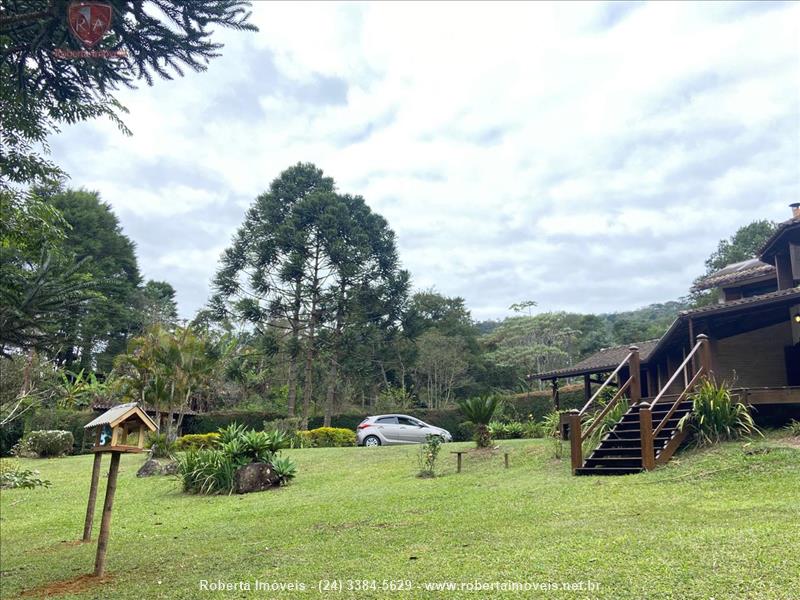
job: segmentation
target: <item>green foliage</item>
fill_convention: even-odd
[[[29,432],[23,439],[20,444],[20,449],[18,453],[21,456],[34,455],[40,458],[45,458],[58,457],[72,452],[74,442],[74,438],[71,432],[59,430],[38,430]]]
[[[219,445],[220,434],[216,432],[212,432],[204,434],[189,434],[182,436],[176,440],[175,445],[176,450],[180,451],[206,449],[213,448]]]
[[[190,493],[205,494],[229,494],[233,492],[235,483],[235,473],[237,466],[234,462],[232,456],[222,450],[206,449],[191,450],[177,456],[178,468],[178,474],[181,480],[183,491]]]
[[[198,449],[192,448],[177,457],[178,465],[178,474],[182,482],[183,490],[190,493],[209,494],[230,494],[234,491],[236,470],[241,467],[251,463],[270,463],[281,478],[282,485],[295,476],[296,468],[292,461],[282,459],[278,454],[282,448],[286,447],[286,435],[278,431],[266,432],[250,430],[237,424],[232,424],[220,431],[216,446],[212,448]]]
[[[545,437],[545,429],[543,423],[530,420],[525,422],[513,421],[504,423],[497,421],[492,421],[488,427],[492,439],[519,439],[540,438]]]
[[[223,428],[220,428],[218,432],[219,436],[219,444],[224,445],[241,438],[248,430],[248,426],[234,422]]]
[[[44,480],[39,477],[39,471],[35,470],[25,469],[14,462],[7,460],[0,460],[0,489],[15,489],[19,488],[26,489],[32,489],[38,487],[50,487],[52,483],[48,480]]]
[[[686,415],[678,422],[681,429],[688,427],[690,432],[694,435],[694,440],[697,445],[704,446],[761,433],[755,424],[747,406],[733,397],[729,389],[723,384],[719,385],[711,379],[705,379],[697,391],[692,394],[691,398],[693,402],[692,411]]]
[[[800,421],[794,419],[783,429],[786,431],[792,436],[800,436]]]
[[[71,432],[74,440],[74,445],[72,452],[81,452],[93,444],[94,440],[91,434],[84,429],[84,425],[91,421],[97,414],[89,410],[76,411],[55,408],[53,409],[39,409],[25,417],[24,422],[25,431],[44,430],[65,430]]]
[[[425,443],[419,447],[417,455],[419,470],[418,477],[435,477],[435,470],[436,462],[442,446],[442,440],[440,436],[436,435],[427,435]]]
[[[312,430],[299,432],[299,434],[306,442],[311,447],[338,447],[355,446],[356,442],[356,436],[355,432],[349,429],[326,427],[322,427]]]
[[[501,402],[499,396],[487,396],[483,397],[475,397],[459,402],[459,409],[469,421],[475,424],[476,428],[476,435],[475,440],[478,447],[481,448],[488,447],[491,443],[492,439],[488,426],[495,414]]]
[[[177,449],[176,442],[169,439],[167,434],[155,433],[149,433],[145,445],[150,451],[151,458],[158,459],[168,459],[173,457]]]
[[[282,486],[297,475],[297,467],[294,461],[289,456],[277,456],[273,458],[271,465],[276,474],[280,477]]]

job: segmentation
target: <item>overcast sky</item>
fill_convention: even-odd
[[[800,3],[788,3],[430,4],[426,3],[286,5],[255,2],[253,20],[260,33],[222,31],[223,53],[206,71],[120,93],[134,137],[125,137],[108,123],[96,122],[69,127],[51,140],[55,160],[71,174],[71,186],[98,190],[119,216],[125,233],[135,241],[144,277],[169,281],[177,288],[180,313],[188,318],[207,301],[210,276],[251,201],[285,168],[299,161],[312,161],[335,179],[341,192],[361,194],[397,233],[401,258],[417,286],[464,297],[476,319],[504,317],[511,303],[532,298],[542,310],[600,312],[627,309],[683,296],[717,242],[753,219],[787,220],[790,203],[800,199]]]

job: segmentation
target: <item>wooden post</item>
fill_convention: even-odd
[[[509,469],[509,454],[510,453],[506,452],[504,454],[504,460],[506,470],[508,467]]]
[[[646,402],[642,403],[639,411],[640,423],[640,433],[642,457],[642,467],[647,471],[655,469],[655,461],[653,431],[652,420],[651,405]]]
[[[633,345],[629,347],[631,354],[629,361],[629,367],[631,382],[629,390],[630,404],[632,406],[637,404],[641,399],[641,373],[639,349],[637,346]]]
[[[591,388],[591,380],[589,374],[584,374],[584,406],[589,401],[592,395]]]
[[[581,427],[581,418],[578,410],[573,409],[567,413],[567,420],[568,424],[571,450],[571,465],[573,473],[583,465],[582,452]]]
[[[95,507],[102,459],[102,452],[96,452],[94,458],[89,494],[82,541],[87,542],[91,540]]]
[[[713,374],[712,361],[710,343],[708,336],[704,334],[697,335],[697,340],[701,343],[701,347],[699,351],[700,357],[700,362],[701,366],[704,370],[706,377],[711,377]]]
[[[556,411],[560,410],[560,401],[558,383],[557,377],[552,380],[552,397],[554,409]]]
[[[102,576],[105,570],[106,554],[110,532],[111,518],[120,460],[121,452],[112,452],[105,498],[99,535],[96,557],[94,575],[98,577]]]

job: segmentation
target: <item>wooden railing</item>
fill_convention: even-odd
[[[571,463],[573,472],[583,465],[583,442],[592,434],[627,391],[632,405],[638,403],[641,398],[640,363],[639,348],[631,345],[629,353],[614,370],[580,410],[572,410],[564,415],[569,431],[569,436],[571,448]],[[630,375],[626,382],[622,384],[612,398],[594,418],[584,432],[582,432],[582,420],[605,388],[607,387],[626,365],[628,365]]]
[[[654,441],[683,401],[702,378],[711,375],[711,360],[709,339],[705,334],[697,335],[697,341],[695,345],[652,402],[642,404],[639,412],[642,454],[642,466],[647,470],[652,470],[655,466],[657,458],[654,449]],[[665,398],[671,398],[676,397],[669,409],[654,427],[652,420],[652,409]],[[681,392],[676,395],[667,393],[681,374],[686,382]],[[688,368],[694,363],[695,355],[699,358],[700,365],[690,379]]]

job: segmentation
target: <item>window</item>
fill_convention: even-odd
[[[377,418],[376,423],[383,424],[397,424],[398,420],[397,417],[382,417],[378,419]]]
[[[419,426],[419,422],[416,421],[410,418],[404,417],[398,417],[398,421],[400,425],[403,425],[415,427]]]

